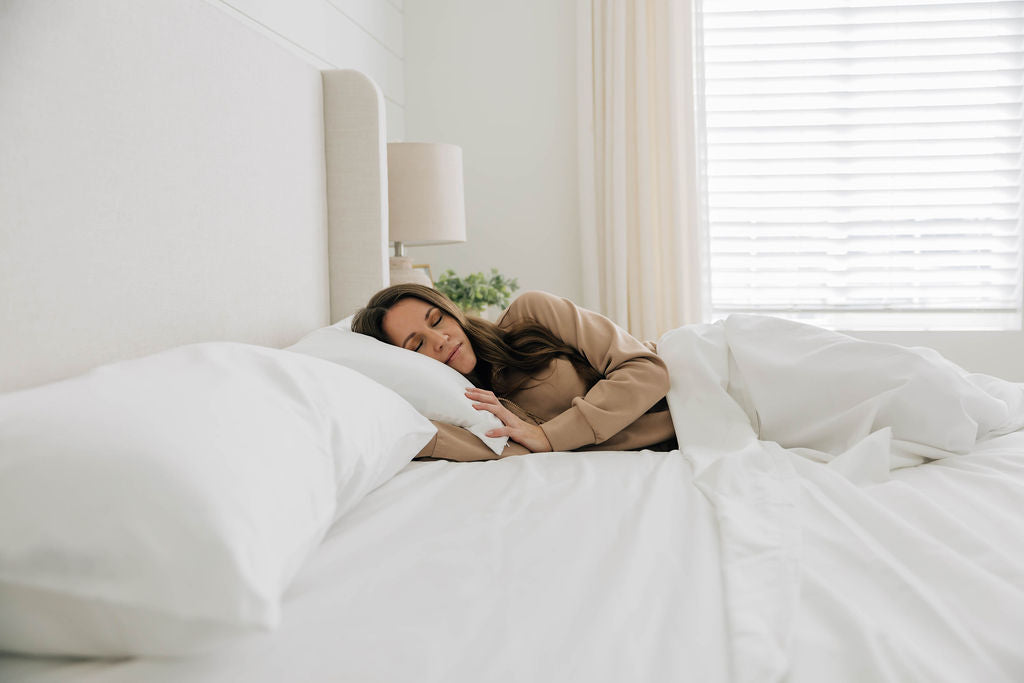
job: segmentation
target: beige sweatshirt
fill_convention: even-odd
[[[568,300],[538,290],[521,294],[503,314],[496,324],[504,328],[521,319],[532,319],[546,327],[567,344],[577,349],[604,378],[589,386],[567,358],[558,358],[524,384],[522,388],[507,396],[501,396],[502,403],[520,418],[540,425],[552,446],[552,451],[665,449],[674,448],[674,431],[664,398],[670,385],[665,363],[656,355],[654,342],[642,343],[601,315],[578,307]],[[467,430],[433,420],[439,432],[416,457],[465,461],[488,460],[528,453],[528,449],[510,440],[501,455],[497,455]]]

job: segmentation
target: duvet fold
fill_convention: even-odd
[[[1024,385],[966,372],[930,350],[863,341],[812,326],[763,316],[734,315],[715,324],[684,326],[659,339],[658,352],[669,368],[671,383],[667,398],[682,456],[692,465],[695,486],[713,503],[719,526],[725,611],[729,629],[734,680],[740,683],[788,681],[1022,680],[1024,656],[1006,645],[1005,633],[1024,634],[1024,590],[1003,578],[1024,572],[1024,546],[1004,549],[1010,562],[996,574],[971,556],[935,561],[949,553],[939,528],[946,520],[907,517],[891,492],[901,485],[895,473],[932,474],[902,469],[925,463],[957,463],[981,442],[1024,427]],[[954,495],[977,500],[980,490],[966,486]],[[1024,527],[1024,514],[1013,514],[1003,522]],[[831,633],[846,633],[844,642],[827,640]],[[856,662],[847,661],[851,648],[858,653]],[[990,558],[995,549],[978,554]]]

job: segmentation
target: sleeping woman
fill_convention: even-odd
[[[401,284],[380,291],[353,317],[352,330],[422,354],[458,370],[473,386],[465,391],[477,410],[492,412],[504,425],[487,433],[491,437],[509,436],[509,443],[499,457],[468,430],[435,421],[439,432],[417,457],[456,460],[486,460],[532,452],[591,450],[670,450],[675,448],[675,434],[665,398],[669,385],[668,371],[651,341],[643,344],[603,316],[574,305],[570,300],[539,291],[527,292],[518,297],[495,323],[466,315],[447,297],[426,285]]]

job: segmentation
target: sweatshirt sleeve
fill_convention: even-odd
[[[600,314],[578,307],[570,300],[534,290],[520,295],[502,318],[499,325],[522,319],[532,319],[546,327],[565,343],[579,350],[589,363],[604,376],[583,396],[572,399],[572,407],[541,425],[554,451],[567,451],[605,441],[632,423],[666,395],[669,387],[668,371],[664,361],[640,341]]]
[[[515,455],[521,455],[531,452],[517,443],[510,440],[500,456],[495,453],[475,435],[463,428],[442,422],[430,420],[437,428],[437,433],[421,450],[415,459],[440,459],[464,462],[476,461],[493,460]]]

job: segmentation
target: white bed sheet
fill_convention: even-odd
[[[957,682],[966,681],[1024,681],[1024,431],[981,442],[972,453],[894,471],[889,481],[859,488],[828,468],[793,457],[801,482],[800,509],[801,525],[800,592],[787,681]]]
[[[6,683],[282,681],[465,682],[780,680],[791,682],[1024,680],[1024,471],[1024,431],[981,443],[973,453],[895,471],[889,481],[860,487],[826,466],[792,456],[799,489],[799,591],[782,663],[747,661],[738,673],[731,661],[744,634],[730,624],[717,512],[695,484],[689,459],[678,452],[544,454],[483,463],[415,462],[339,521],[287,594],[283,624],[276,632],[244,638],[211,655],[187,660],[65,661],[0,658],[0,679]],[[768,586],[764,595],[741,596],[743,608],[759,598],[773,604],[787,598]],[[743,651],[772,654],[769,642]]]
[[[692,484],[691,467],[678,452],[544,454],[480,463],[415,462],[365,500],[337,524],[288,592],[279,630],[244,638],[211,655],[187,660],[67,661],[0,658],[0,681],[10,682],[211,682],[352,681],[386,683],[499,681],[503,682],[729,680],[729,656],[722,603],[717,524],[711,505]]]

